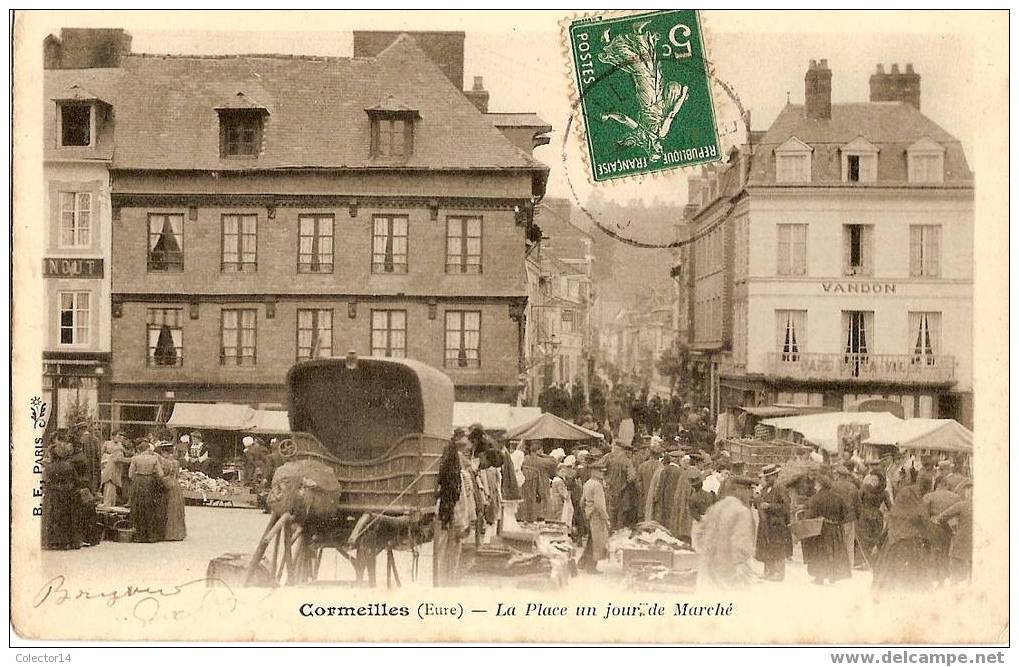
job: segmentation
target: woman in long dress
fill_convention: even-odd
[[[572,473],[572,467],[560,464],[555,475],[551,482],[551,498],[553,510],[552,520],[559,521],[566,525],[568,529],[572,530],[574,508],[567,480]]]
[[[933,526],[924,507],[917,486],[904,486],[896,495],[892,507],[887,516],[887,536],[873,565],[873,586],[877,589],[897,589],[922,590],[932,587],[934,578],[930,549]]]
[[[529,451],[522,463],[521,467],[524,477],[524,482],[521,489],[523,499],[518,511],[518,519],[523,522],[545,521],[550,505],[549,464],[554,465],[555,461],[550,457],[542,454],[542,446],[540,441],[529,442]]]
[[[178,541],[186,539],[185,508],[184,497],[179,481],[180,463],[175,459],[173,443],[161,443],[159,447],[160,461],[163,477],[164,496],[166,505],[166,518],[163,539],[169,541]]]
[[[831,488],[831,480],[826,476],[818,476],[818,490],[807,503],[805,518],[824,518],[819,536],[807,538],[801,542],[808,572],[814,579],[814,583],[821,584],[851,578],[851,569],[842,526],[847,517],[847,509],[844,502]]]
[[[58,441],[50,449],[51,461],[45,466],[43,474],[42,531],[43,548],[56,550],[79,549],[81,545],[80,526],[76,510],[80,502],[78,490],[82,485],[74,468],[68,459],[74,453],[71,444],[63,441]]]
[[[163,492],[161,480],[162,468],[152,445],[146,444],[141,452],[132,457],[129,468],[128,476],[132,483],[131,516],[135,531],[134,542],[155,542],[160,540],[165,526]]]
[[[112,440],[104,443],[101,455],[101,481],[102,503],[107,506],[116,506],[122,495],[124,470],[123,465],[127,460],[120,434],[116,434]]]

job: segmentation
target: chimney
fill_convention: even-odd
[[[832,73],[825,58],[819,61],[811,60],[810,65],[805,75],[805,110],[807,118],[822,119],[831,119],[831,81]]]
[[[363,31],[354,30],[353,35],[353,54],[354,58],[367,57],[375,57],[389,46],[402,34],[407,34],[413,38],[424,52],[443,72],[459,91],[464,89],[464,49],[465,33],[461,31]]]
[[[119,68],[123,56],[131,52],[131,36],[122,29],[62,29],[58,39],[50,35],[44,42],[44,67],[52,69]]]
[[[890,72],[886,72],[883,64],[878,64],[876,71],[870,78],[870,102],[895,101],[908,103],[920,110],[920,75],[915,72],[912,63],[907,63],[904,71],[900,71],[898,64],[892,64]]]
[[[484,87],[482,76],[474,76],[473,85],[472,89],[468,91],[464,91],[465,96],[483,113],[488,113],[489,93]]]

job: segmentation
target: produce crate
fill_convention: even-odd
[[[674,556],[674,551],[667,549],[643,549],[621,548],[621,561],[623,568],[631,568],[649,564],[657,563],[669,568],[673,568]]]

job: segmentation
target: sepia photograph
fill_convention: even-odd
[[[12,12],[11,633],[32,641],[816,645],[1008,645],[1008,154],[1007,12],[593,11]]]

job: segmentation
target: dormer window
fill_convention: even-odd
[[[405,159],[413,155],[415,122],[420,116],[418,111],[396,100],[392,95],[373,107],[365,110],[370,119],[370,154],[372,158],[389,159]]]
[[[930,139],[924,138],[910,146],[907,150],[908,168],[909,183],[942,183],[944,179],[944,158],[945,148]]]
[[[97,123],[97,110],[100,104],[106,109],[106,103],[94,94],[77,85],[73,85],[57,96],[52,98],[56,105],[57,144],[61,147],[95,147]]]
[[[868,183],[877,181],[877,167],[879,148],[862,137],[857,138],[841,147],[842,163],[842,182],[855,182]]]
[[[60,105],[60,145],[67,147],[86,147],[92,144],[94,118],[94,106],[90,104],[78,104],[68,103]]]
[[[254,157],[258,155],[261,147],[262,127],[263,114],[251,111],[230,110],[220,112],[220,133],[221,155],[225,157]]]
[[[795,137],[792,137],[775,149],[776,163],[776,182],[783,183],[806,183],[811,181],[811,157],[812,147]]]
[[[268,108],[241,91],[216,108],[219,117],[220,131],[220,157],[256,157],[260,154],[262,146],[262,136],[265,117],[269,115]]]

